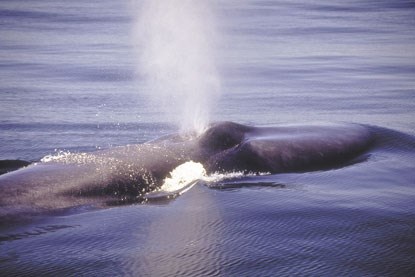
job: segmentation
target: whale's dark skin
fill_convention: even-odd
[[[13,217],[16,213],[29,214],[86,204],[101,206],[112,201],[129,200],[138,198],[145,193],[153,190],[161,185],[165,177],[177,166],[187,161],[201,162],[208,173],[215,172],[243,171],[252,173],[261,172],[277,173],[310,171],[337,167],[352,161],[360,156],[371,147],[374,137],[368,127],[353,124],[314,125],[308,126],[253,127],[230,122],[215,123],[200,135],[172,135],[139,145],[130,145],[89,153],[74,153],[46,162],[40,162],[0,176],[0,218]]]
[[[298,126],[264,127],[260,128],[250,127],[233,123],[221,123],[207,130],[200,139],[199,143],[202,149],[208,148],[208,158],[204,163],[208,171],[235,171],[279,173],[286,172],[301,172],[335,167],[356,158],[371,146],[373,142],[373,135],[365,126],[355,125]]]

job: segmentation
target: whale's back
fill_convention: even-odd
[[[220,144],[223,148],[210,158],[207,162],[208,171],[237,171],[278,173],[285,172],[298,172],[336,167],[357,158],[367,150],[373,144],[373,133],[365,126],[350,124],[322,125],[300,126],[262,127],[255,128],[249,127],[245,128],[237,126],[233,130],[227,124],[219,126],[218,130],[210,130],[211,133],[222,131],[221,136],[217,136],[218,142],[212,144],[216,145],[222,142],[232,142]]]

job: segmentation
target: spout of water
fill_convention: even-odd
[[[173,0],[166,1],[160,0],[145,0],[138,14],[137,27],[135,33],[135,43],[137,47],[139,56],[138,68],[140,76],[144,76],[146,84],[146,94],[162,108],[161,114],[165,115],[167,121],[175,121],[182,131],[192,130],[200,133],[205,129],[209,121],[209,112],[220,92],[220,81],[215,60],[215,47],[217,43],[217,33],[214,24],[211,1]]]

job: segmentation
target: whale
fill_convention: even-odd
[[[255,127],[232,122],[219,122],[211,124],[202,134],[184,133],[171,134],[142,144],[121,146],[88,153],[62,153],[58,155],[46,157],[40,161],[0,176],[0,218],[3,222],[44,213],[57,211],[84,205],[102,207],[112,203],[128,202],[141,198],[148,193],[157,190],[172,170],[180,165],[190,161],[202,164],[208,175],[215,172],[241,172],[246,174],[302,172],[333,169],[362,161],[375,140],[375,136],[369,127],[363,125],[347,123],[314,124],[310,125],[286,125],[267,127]]]

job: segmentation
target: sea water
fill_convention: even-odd
[[[270,126],[289,123],[350,122],[386,127],[400,132],[382,131],[386,137],[367,161],[335,170],[245,177],[237,174],[220,182],[201,181],[172,201],[154,204],[137,204],[96,210],[90,207],[81,207],[21,225],[3,227],[0,236],[0,275],[153,276],[274,276],[313,275],[383,276],[410,275],[415,272],[415,209],[414,140],[415,120],[415,6],[413,1],[219,1],[211,1],[217,30],[221,33],[215,62],[221,81],[221,96],[210,108],[211,121],[228,120],[258,126]],[[68,152],[87,152],[121,145],[141,143],[177,131],[179,126],[162,112],[157,102],[148,100],[145,77],[137,73],[137,56],[134,35],[140,1],[102,1],[91,3],[80,1],[19,0],[0,2],[0,159],[38,161],[45,156]]]

